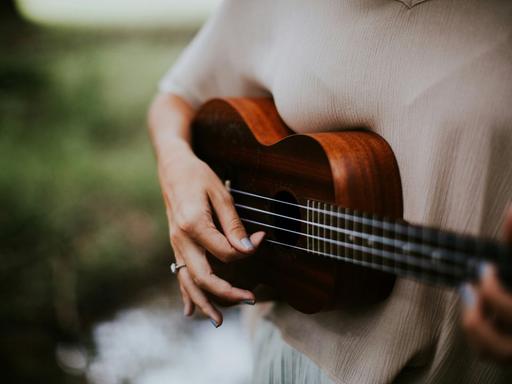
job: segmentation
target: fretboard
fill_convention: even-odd
[[[423,226],[413,225],[403,221],[386,220],[379,217],[324,203],[309,200],[307,204],[306,247],[309,252],[392,273],[399,276],[412,278],[436,284],[457,285],[463,281],[472,280],[477,276],[479,265],[484,261],[491,261],[500,265],[508,256],[510,251],[506,246],[489,240],[479,239]]]
[[[390,220],[377,216],[309,199],[305,205],[270,198],[234,189],[236,194],[251,198],[269,200],[276,206],[287,205],[295,208],[298,214],[290,214],[255,206],[246,200],[242,203],[235,203],[244,222],[275,233],[266,240],[272,244],[342,261],[430,283],[455,286],[464,281],[473,280],[478,276],[478,269],[482,262],[487,261],[495,263],[503,276],[512,277],[511,252],[510,247],[494,241],[418,225],[410,224],[404,221]]]

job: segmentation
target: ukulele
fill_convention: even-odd
[[[301,312],[312,313],[340,306],[357,305],[379,302],[390,294],[397,276],[415,279],[425,283],[455,287],[465,281],[476,279],[479,264],[483,261],[495,262],[504,281],[511,281],[512,272],[510,247],[493,241],[408,223],[403,220],[402,190],[398,166],[391,148],[383,138],[372,132],[361,130],[300,134],[294,134],[281,119],[271,99],[226,98],[210,100],[200,108],[192,123],[192,146],[197,156],[208,164],[227,185],[241,220],[249,232],[264,230],[267,236],[255,255],[241,261],[225,264],[208,254],[214,272],[237,286],[252,290],[260,286],[270,287],[277,296]]]

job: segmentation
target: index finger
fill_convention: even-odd
[[[208,193],[210,200],[222,227],[223,231],[229,242],[235,249],[246,254],[251,254],[256,250],[256,246],[248,236],[244,226],[235,208],[233,199],[230,193],[226,190],[224,186],[221,186],[220,189]]]

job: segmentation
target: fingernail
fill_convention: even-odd
[[[210,318],[210,323],[216,328],[220,327],[219,326],[215,320],[211,319]]]
[[[241,301],[242,304],[253,305],[255,305],[255,300],[245,300]]]
[[[249,238],[247,237],[246,237],[242,239],[241,238],[240,242],[245,249],[249,250],[253,250],[255,248],[253,244]]]
[[[466,283],[459,288],[459,292],[461,297],[464,304],[467,308],[473,308],[476,303],[476,298],[475,293],[473,289],[470,285],[470,284]]]
[[[488,273],[490,269],[490,264],[487,262],[481,262],[478,266],[478,276],[481,281]]]

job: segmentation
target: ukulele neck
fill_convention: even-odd
[[[412,224],[402,221],[387,220],[380,217],[308,199],[306,209],[306,249],[312,253],[391,273],[404,277],[409,277],[426,282],[452,286],[477,278],[479,265],[485,261],[500,265],[505,264],[511,253],[509,247],[493,241]]]
[[[489,240],[428,227],[410,224],[402,220],[392,220],[327,203],[307,199],[305,206],[293,202],[272,198],[228,187],[235,199],[235,204],[244,223],[254,225],[259,229],[272,232],[266,241],[271,244],[362,266],[430,283],[452,286],[457,286],[463,282],[477,279],[479,266],[484,262],[491,262],[497,265],[502,275],[512,276],[510,257],[512,253],[509,246]],[[269,202],[272,209],[256,203],[262,201]],[[250,199],[239,202],[241,196]]]

